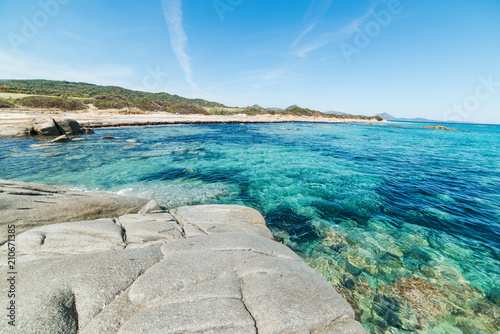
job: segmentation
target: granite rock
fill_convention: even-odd
[[[60,136],[65,134],[65,131],[55,122],[53,118],[47,117],[37,117],[32,120],[33,124],[33,128],[35,132],[39,135],[48,136]]]
[[[86,193],[68,190],[64,188],[39,184],[0,180],[0,234],[0,238],[7,236],[5,225],[10,224],[16,224],[17,233],[20,233],[34,227],[62,222],[72,222],[102,218],[115,217],[130,213],[135,213],[146,204],[145,200],[130,197],[99,193]]]
[[[66,134],[71,135],[79,135],[81,130],[82,129],[80,125],[76,120],[70,119],[57,119],[56,122],[65,132]]]
[[[216,205],[177,208],[170,213],[128,214],[113,218],[55,224],[35,228],[17,236],[19,285],[17,333],[35,333],[127,334],[145,333],[261,333],[318,333],[367,333],[354,319],[354,311],[341,296],[297,255],[284,245],[274,240],[261,215],[253,209],[237,206]],[[58,188],[38,185],[21,188],[12,187],[11,192],[37,193],[50,191],[57,194]],[[12,333],[12,329],[4,320],[0,325],[0,333]],[[7,291],[9,282],[0,279],[0,290]],[[6,256],[7,244],[0,247],[0,256]],[[6,293],[0,296],[1,305],[8,303]],[[195,229],[201,233],[186,233],[186,227]],[[3,271],[7,265],[0,263]]]

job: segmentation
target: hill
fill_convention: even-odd
[[[154,101],[191,103],[206,107],[226,107],[222,104],[217,102],[208,101],[201,99],[190,99],[179,96],[166,93],[153,93],[131,90],[115,86],[103,86],[79,82],[79,83],[64,81],[42,80],[6,80],[0,82],[0,92],[13,93],[22,93],[38,95],[61,96],[65,96],[81,98],[92,98],[104,95],[119,96],[130,100],[141,99],[148,99]]]
[[[398,118],[391,115],[387,113],[376,114],[379,116],[389,121],[401,121],[424,122],[440,122],[436,120],[431,120],[424,118]]]

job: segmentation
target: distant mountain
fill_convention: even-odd
[[[267,108],[265,109],[276,111],[282,111],[285,109],[281,108],[273,107],[271,108]]]
[[[376,114],[379,116],[389,121],[402,121],[421,122],[439,122],[441,121],[427,119],[425,118],[398,118],[391,115],[387,113]]]

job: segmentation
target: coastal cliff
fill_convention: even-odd
[[[367,333],[354,318],[354,312],[347,302],[322,278],[287,247],[275,240],[261,214],[252,208],[230,205],[207,205],[184,207],[166,211],[152,201],[137,213],[98,219],[46,225],[46,220],[40,226],[17,235],[9,242],[1,240],[0,252],[5,259],[11,245],[15,246],[16,258],[14,283],[17,293],[15,299],[15,327],[4,321],[0,322],[0,332],[8,333],[193,333]],[[18,193],[2,194],[7,197],[20,196],[21,188],[26,190],[22,196],[31,196],[33,201],[37,200],[40,185],[14,183]],[[0,289],[7,292],[12,282],[1,280]],[[5,263],[1,263],[2,272],[13,271]],[[7,294],[2,294],[2,305],[8,305]],[[12,222],[2,221],[2,225],[16,225]]]

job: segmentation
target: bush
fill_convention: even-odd
[[[163,104],[167,112],[182,114],[195,114],[210,115],[210,114],[206,109],[199,105],[190,103],[176,102],[173,103],[169,102],[163,102]]]
[[[92,102],[96,108],[101,109],[122,109],[129,106],[129,105],[126,100],[126,99],[120,96],[112,95],[99,95],[95,97],[95,98]]]
[[[139,98],[137,99],[129,100],[130,105],[144,111],[156,111],[165,110],[165,107],[161,104],[146,98]]]
[[[14,104],[4,99],[1,99],[0,97],[0,108],[14,108],[15,106]]]
[[[20,105],[25,107],[38,108],[55,108],[63,110],[82,110],[87,108],[81,101],[73,99],[67,98],[55,97],[33,96],[21,98],[16,100],[16,103]]]
[[[306,108],[302,108],[297,106],[292,106],[294,107],[285,110],[281,113],[286,114],[300,116],[322,116],[324,115],[320,112],[315,110],[311,110]]]

